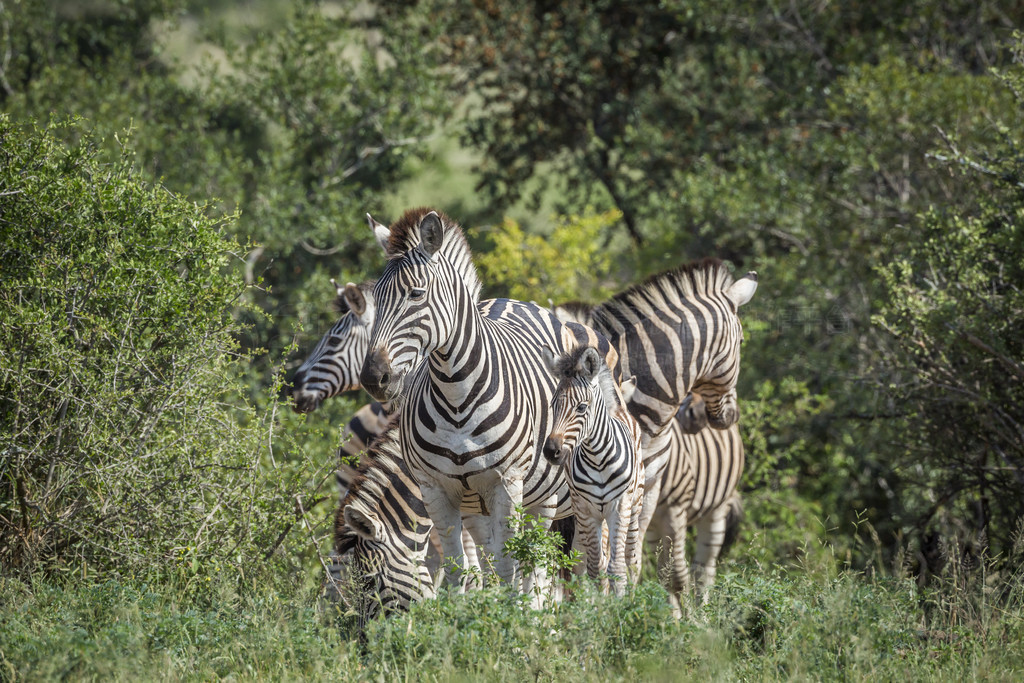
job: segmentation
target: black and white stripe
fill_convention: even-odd
[[[396,430],[391,430],[380,437],[361,459],[358,469],[342,468],[348,492],[337,512],[335,524],[335,554],[343,558],[352,553],[348,563],[354,583],[355,594],[349,602],[358,605],[360,628],[370,619],[383,612],[407,608],[412,602],[433,597],[435,590],[426,562],[428,539],[432,524],[423,505],[419,490],[400,451]]]
[[[615,594],[623,595],[626,579],[634,583],[639,575],[639,526],[644,476],[639,425],[626,409],[623,394],[600,354],[593,347],[581,347],[556,358],[550,349],[545,349],[544,358],[558,382],[552,402],[553,424],[543,446],[544,457],[555,464],[564,467],[571,493],[577,533],[586,554],[587,573],[593,579],[601,579],[602,590],[606,592],[609,577],[613,578]],[[608,541],[605,549],[602,530],[607,525]],[[632,378],[623,387],[633,388]]]
[[[295,373],[292,382],[293,407],[296,412],[305,413],[314,411],[327,399],[346,391],[360,388],[358,373],[369,347],[369,335],[374,319],[374,308],[371,294],[374,281],[368,281],[358,285],[349,283],[344,287],[337,286],[332,279],[337,289],[336,309],[342,316],[323,337],[313,351]]]
[[[402,450],[421,489],[427,510],[441,534],[446,559],[463,558],[460,508],[473,499],[489,519],[489,549],[497,559],[495,569],[503,580],[516,584],[517,566],[503,551],[511,532],[507,522],[517,505],[547,520],[570,514],[571,508],[566,481],[560,470],[540,456],[540,447],[550,425],[550,403],[555,383],[539,352],[544,344],[561,354],[578,344],[591,342],[606,356],[612,351],[604,341],[579,324],[564,326],[549,311],[533,304],[498,298],[478,307],[479,282],[464,235],[455,223],[431,210],[411,210],[389,228],[377,224],[373,229],[389,260],[373,291],[378,311],[361,377],[364,388],[381,401],[394,397],[403,381],[409,390],[399,423]],[[445,578],[461,586],[460,570],[456,566]]]
[[[651,527],[655,537],[668,553],[662,558],[669,569],[670,589],[675,610],[680,608],[680,599],[688,587],[690,570],[686,561],[686,531],[688,526],[697,526],[697,539],[692,568],[699,596],[707,597],[706,589],[714,582],[718,560],[731,517],[734,521],[743,508],[737,488],[745,465],[745,455],[737,424],[723,430],[701,428],[703,405],[699,396],[691,396],[679,410],[680,417],[672,426],[672,441],[680,446],[672,449],[663,477],[663,484]]]
[[[753,271],[735,282],[726,267],[716,260],[704,260],[656,276],[617,295],[605,303],[594,306],[577,303],[563,304],[555,309],[560,319],[580,321],[606,336],[619,353],[619,376],[636,376],[637,387],[627,405],[644,431],[643,448],[646,476],[640,532],[644,535],[662,499],[661,491],[669,462],[684,462],[689,457],[685,449],[695,447],[700,439],[685,444],[679,420],[693,409],[683,403],[691,391],[702,396],[701,422],[716,428],[701,438],[723,439],[710,433],[725,429],[737,434],[735,424],[739,417],[736,394],[742,332],[737,312],[753,295],[758,282]],[[672,586],[684,587],[688,581],[682,544],[677,543],[672,575]],[[713,539],[704,544],[699,560],[712,566],[709,577],[713,578],[717,551],[711,553]],[[669,481],[670,495],[682,495],[675,489],[685,482]],[[685,537],[685,519],[676,536]],[[678,591],[673,590],[673,604],[678,609]],[[742,466],[742,448],[740,444],[740,470]]]

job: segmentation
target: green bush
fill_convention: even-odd
[[[139,180],[127,155],[115,164],[99,165],[87,137],[67,148],[55,140],[70,133],[19,127],[0,116],[0,484],[0,565],[27,573],[41,568],[116,571],[122,575],[156,569],[189,577],[230,567],[251,567],[294,516],[291,491],[299,487],[300,472],[268,477],[260,463],[266,429],[238,396],[239,377],[248,359],[236,353],[237,327],[227,312],[245,288],[227,266],[237,246],[223,238],[223,223],[210,217],[204,208]]]

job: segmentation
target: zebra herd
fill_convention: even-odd
[[[694,566],[699,591],[711,583],[727,526],[741,506],[736,488],[745,459],[738,433],[737,381],[742,333],[737,311],[757,290],[754,272],[736,280],[720,261],[704,260],[658,275],[595,306],[569,304],[552,309],[509,299],[480,300],[481,285],[464,235],[456,222],[431,209],[414,209],[389,227],[367,218],[388,262],[377,281],[337,288],[340,318],[293,377],[294,409],[302,413],[316,410],[326,398],[361,386],[378,401],[360,410],[345,430],[351,437],[342,449],[359,457],[359,467],[338,469],[342,497],[335,523],[335,568],[347,557],[363,594],[361,618],[434,596],[435,585],[428,568],[429,547],[439,548],[444,583],[461,592],[472,585],[483,549],[500,580],[540,597],[549,579],[540,568],[524,575],[504,549],[512,533],[508,521],[519,508],[549,523],[574,517],[588,574],[619,593],[640,575],[641,542],[650,528],[671,552],[665,566],[676,614],[691,573],[684,553],[686,527],[696,525],[698,534]]]

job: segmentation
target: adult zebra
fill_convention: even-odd
[[[426,564],[427,540],[433,525],[425,510],[419,490],[400,451],[396,430],[392,429],[379,437],[360,460],[358,468],[342,466],[339,476],[343,479],[347,492],[337,512],[335,522],[335,552],[341,557],[351,552],[350,566],[354,569],[354,599],[359,615],[359,629],[363,629],[367,621],[383,612],[408,608],[412,602],[434,597],[435,588]]]
[[[349,282],[342,288],[332,279],[337,295],[333,306],[340,316],[295,373],[292,382],[293,409],[300,414],[316,411],[324,401],[341,393],[360,389],[359,372],[369,347],[369,337],[374,319],[374,300],[371,292],[376,280],[369,280],[357,285]],[[338,455],[340,459],[358,462],[360,457],[395,421],[395,406],[390,402],[384,403],[373,401],[357,410],[344,427]],[[468,529],[463,538],[468,565],[475,570],[482,569],[477,553],[475,540]],[[434,572],[441,564],[440,539],[434,531],[426,558],[428,569]],[[341,505],[347,496],[349,476],[343,466],[335,471]],[[342,571],[338,551],[330,558],[328,584],[338,582]]]
[[[666,552],[663,561],[667,566],[671,601],[677,616],[681,611],[681,598],[688,585],[691,571],[686,562],[685,545],[687,528],[692,525],[697,527],[697,540],[692,572],[697,580],[698,593],[707,599],[706,589],[714,580],[719,555],[731,532],[733,536],[743,508],[737,486],[745,464],[744,450],[736,423],[725,429],[706,429],[708,418],[703,398],[691,393],[683,401],[668,428],[665,447],[650,458],[645,454],[645,463],[660,456],[664,461],[656,503],[652,506],[645,497],[644,505],[650,505],[649,515],[658,540]],[[591,325],[594,306],[578,302],[570,302],[553,307],[560,319]]]
[[[364,388],[380,401],[392,398],[403,380],[407,387],[407,401],[398,422],[402,450],[421,489],[427,511],[440,532],[446,560],[446,582],[461,585],[463,555],[461,510],[467,499],[476,500],[489,520],[488,548],[494,556],[497,575],[514,586],[517,582],[517,563],[503,551],[512,533],[507,522],[518,506],[546,520],[567,516],[572,511],[566,481],[559,469],[540,456],[540,447],[550,425],[550,402],[555,382],[539,355],[544,344],[561,354],[581,343],[597,346],[603,357],[612,353],[607,343],[579,324],[562,325],[549,311],[533,304],[498,298],[478,307],[479,281],[467,242],[458,225],[435,211],[419,209],[409,211],[389,228],[376,223],[374,233],[389,260],[373,291],[377,310],[367,358],[360,373]]]

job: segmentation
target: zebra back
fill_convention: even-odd
[[[742,332],[737,309],[751,298],[756,287],[756,274],[750,273],[735,282],[727,267],[718,260],[706,259],[657,275],[614,296],[590,310],[589,325],[608,338],[618,351],[622,376],[637,376],[637,388],[629,407],[648,436],[660,434],[672,423],[678,407],[691,390],[704,396],[709,424],[720,429],[728,427],[738,419],[736,393]]]

